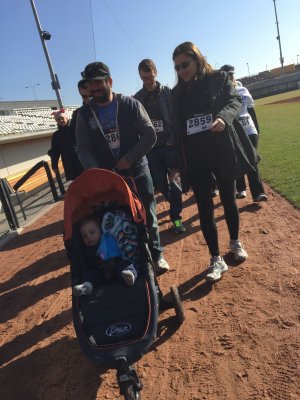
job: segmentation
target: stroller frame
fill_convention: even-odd
[[[72,257],[84,262],[76,249],[80,244],[79,234],[74,244],[73,230],[77,222],[82,218],[93,213],[101,208],[115,204],[120,208],[129,207],[132,217],[138,228],[138,234],[141,264],[145,266],[144,284],[148,287],[149,316],[150,320],[145,334],[136,340],[128,341],[120,344],[96,347],[88,343],[81,331],[83,331],[78,313],[80,305],[77,297],[73,296],[72,303],[74,328],[81,347],[85,355],[98,365],[116,369],[116,376],[121,395],[127,400],[141,400],[140,393],[143,386],[133,364],[141,358],[153,343],[156,333],[159,308],[164,300],[154,272],[154,266],[148,246],[148,236],[145,226],[145,212],[137,197],[120,175],[110,171],[99,169],[92,169],[84,172],[70,185],[66,193],[64,215],[65,243],[71,263],[72,286],[80,283],[80,272],[72,264]],[[176,286],[171,286],[171,294],[178,321],[181,325],[185,317],[183,309]],[[99,188],[94,182],[99,182]]]

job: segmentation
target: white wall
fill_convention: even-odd
[[[50,148],[51,144],[51,135],[46,137],[34,138],[27,140],[0,144],[0,177],[3,178],[15,173],[25,170],[30,168],[38,162],[42,160],[48,161],[50,157],[46,154]]]

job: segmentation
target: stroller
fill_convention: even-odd
[[[148,248],[148,236],[145,224],[145,212],[134,191],[129,189],[130,181],[113,172],[101,169],[91,169],[82,173],[75,181],[70,184],[65,196],[64,219],[64,240],[70,261],[72,286],[82,283],[82,270],[87,267],[87,263],[81,238],[79,233],[78,222],[81,218],[90,215],[101,215],[105,212],[120,209],[130,215],[137,229],[139,252],[139,274],[133,286],[128,286],[116,279],[105,281],[94,287],[92,295],[76,297],[72,294],[72,306],[73,322],[77,338],[84,354],[100,367],[107,369],[116,369],[117,380],[121,394],[127,400],[140,400],[142,384],[133,364],[139,360],[148,350],[156,337],[158,314],[164,300],[156,278],[150,252]],[[176,286],[171,286],[172,305],[175,309],[178,322],[181,324],[185,318],[181,301]]]

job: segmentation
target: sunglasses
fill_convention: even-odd
[[[181,69],[185,69],[189,67],[191,63],[191,61],[186,61],[184,62],[183,62],[180,64],[174,66],[174,67],[177,72]]]

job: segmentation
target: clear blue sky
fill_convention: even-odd
[[[59,78],[61,86],[61,94],[65,105],[80,104],[80,99],[76,87],[81,72],[88,63],[97,60],[105,62],[110,68],[113,79],[114,91],[129,95],[133,94],[142,86],[137,71],[138,64],[142,58],[152,58],[157,64],[159,81],[172,87],[176,83],[172,59],[172,52],[177,45],[185,41],[191,41],[195,43],[216,69],[227,63],[234,65],[238,77],[244,76],[280,66],[276,24],[273,0],[103,0],[34,0],[42,28],[52,34],[51,40],[46,42],[53,67]],[[34,88],[38,99],[55,99],[55,92],[51,89],[49,72],[29,0],[1,0],[0,49],[1,58],[0,91],[0,101],[23,100],[32,100],[34,96],[32,88],[24,89],[29,85],[40,84]],[[277,0],[276,3],[283,54],[286,64],[300,62],[300,0]]]

